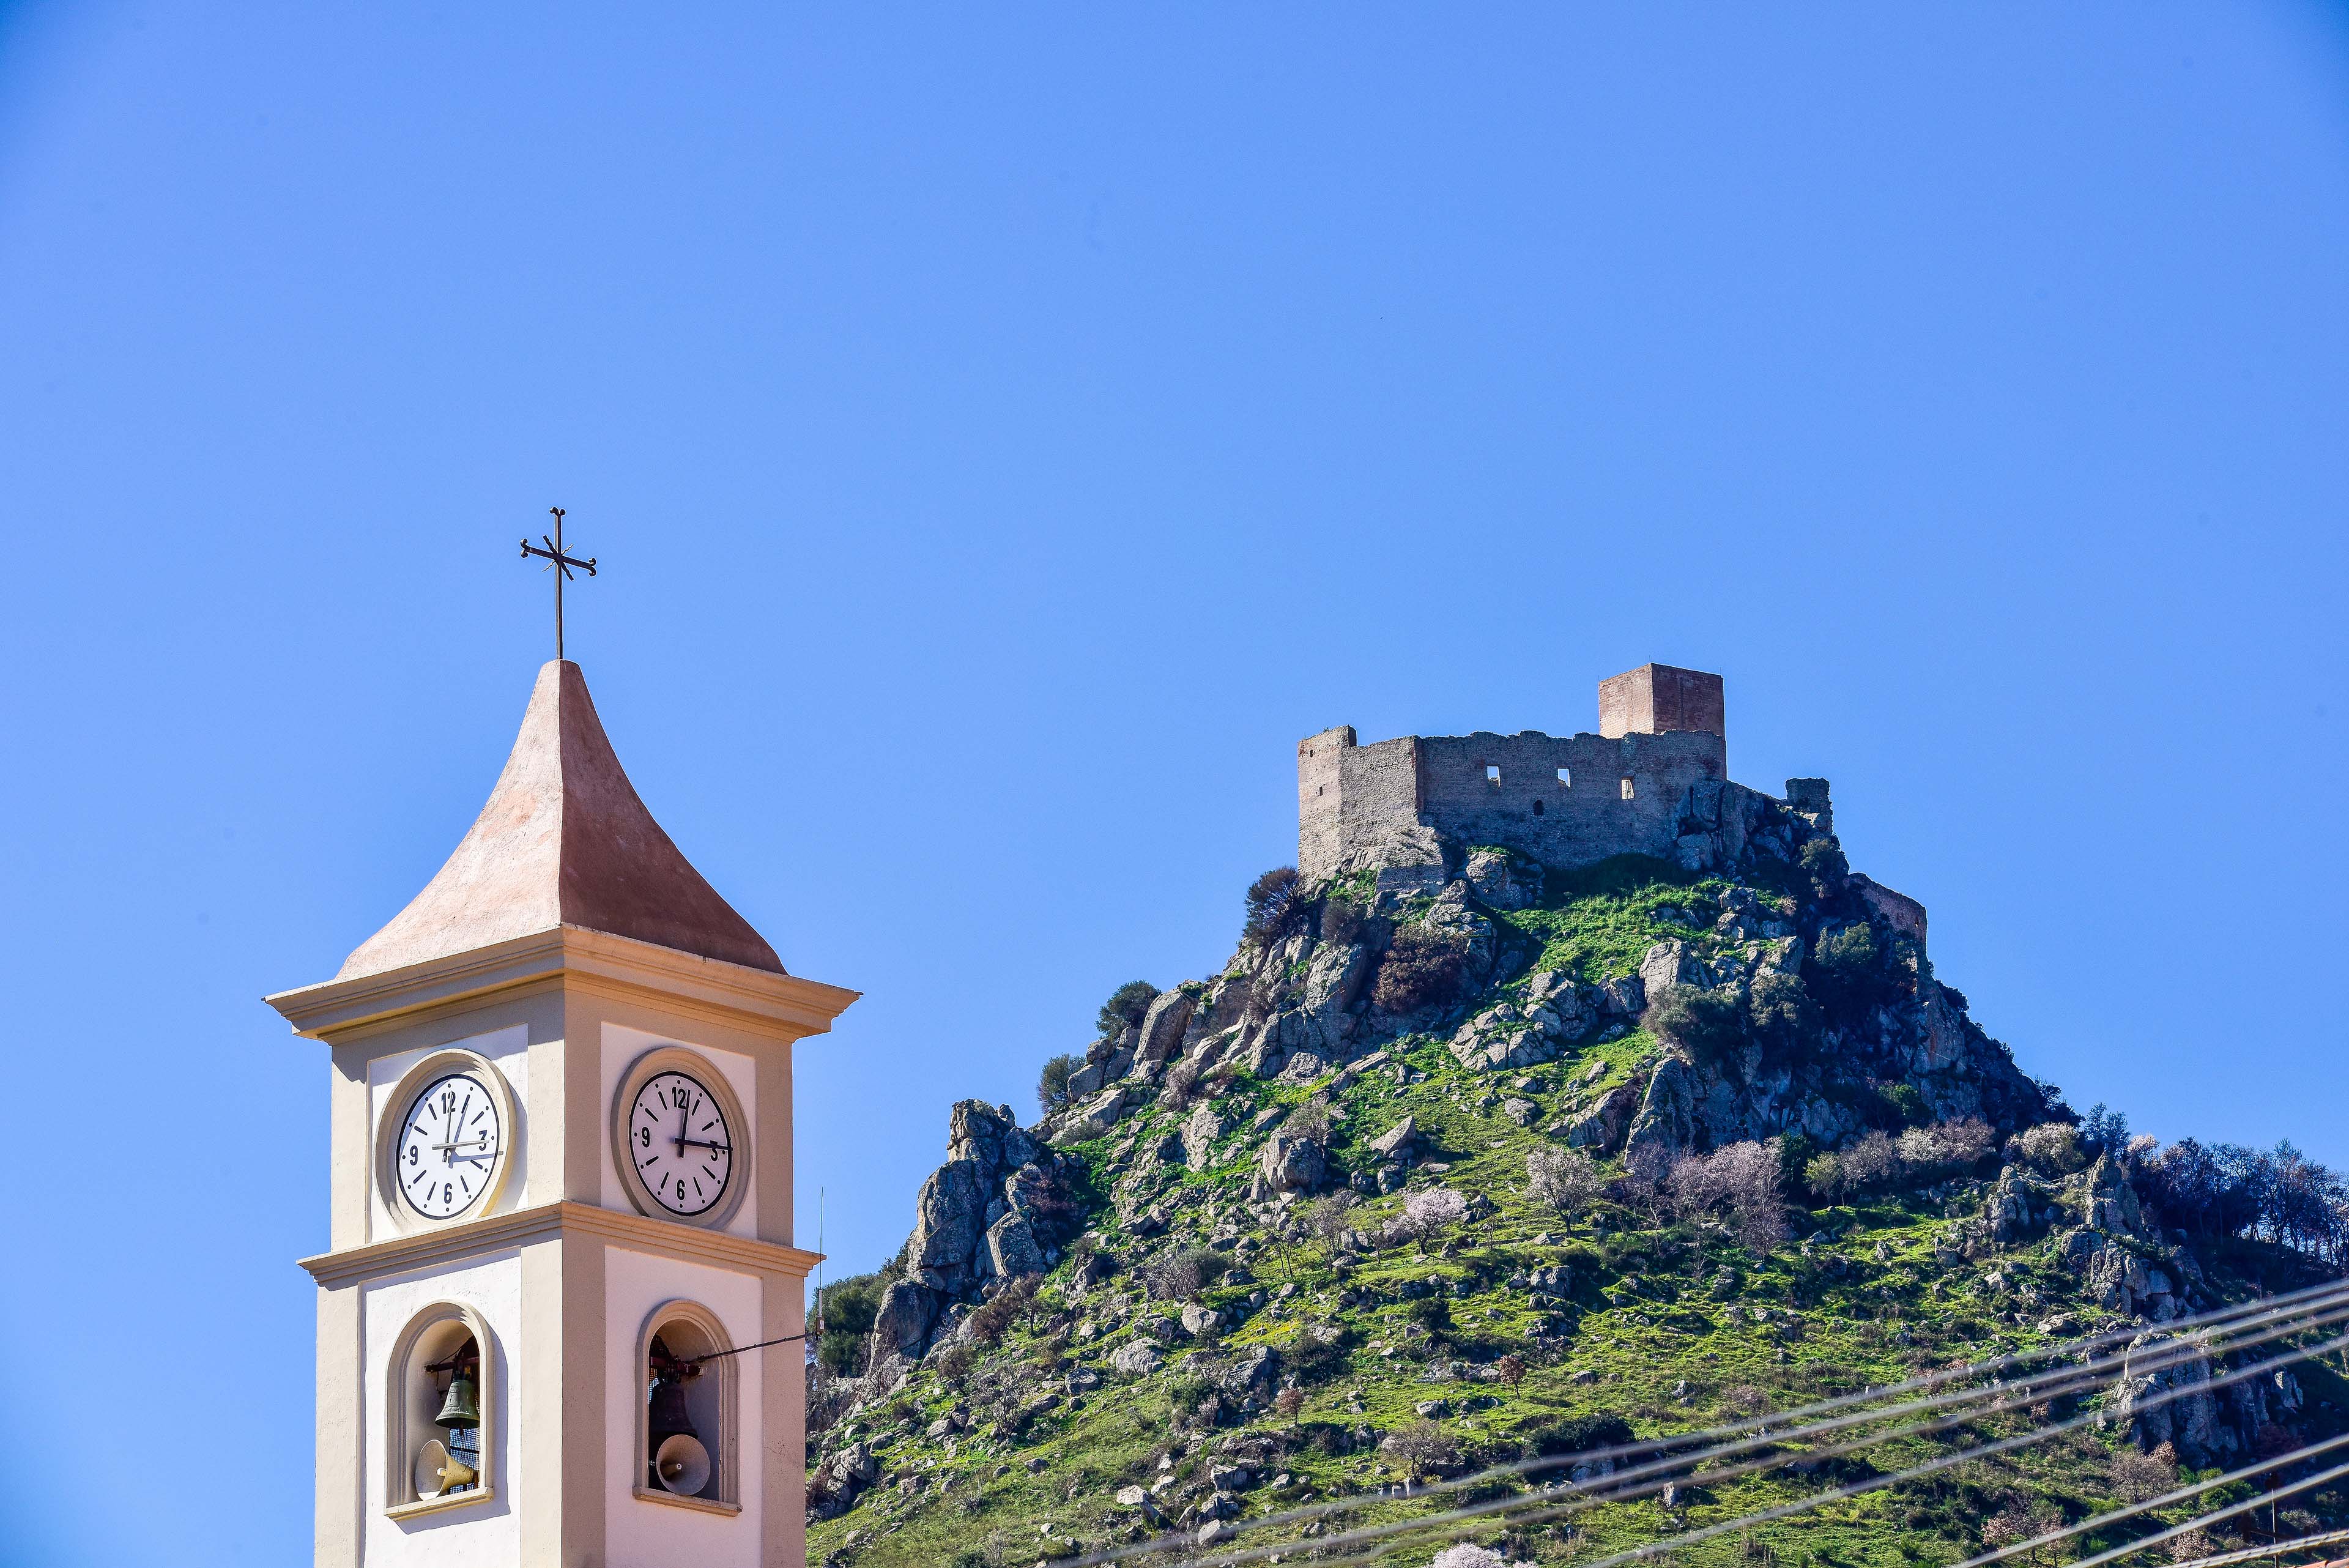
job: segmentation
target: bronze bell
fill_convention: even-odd
[[[673,1371],[664,1369],[657,1375],[649,1393],[647,1431],[650,1446],[656,1450],[667,1438],[679,1434],[695,1435],[688,1407],[685,1382]]]
[[[436,1424],[451,1430],[478,1428],[481,1425],[476,1383],[473,1376],[467,1370],[460,1369],[454,1373],[441,1409],[435,1418]]]

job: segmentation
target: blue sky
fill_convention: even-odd
[[[1594,727],[1596,680],[1651,658],[1724,673],[1736,777],[1830,776],[1854,864],[1930,907],[1936,964],[2028,1069],[2162,1136],[2296,1142],[2346,1163],[2339,914],[2344,483],[2349,465],[2349,35],[2338,6],[1894,7],[498,8],[0,5],[0,692],[1,951],[20,1079],[70,1106],[63,1144],[32,1147],[1,1225],[26,1287],[0,1293],[18,1361],[0,1418],[95,1460],[106,1507],[56,1511],[26,1465],[0,1470],[0,1561],[286,1563],[307,1556],[312,1292],[292,1261],[324,1247],[326,1065],[258,998],[326,975],[430,876],[487,794],[550,638],[546,582],[513,551],[555,503],[605,573],[574,597],[571,642],[638,787],[681,846],[800,971],[867,994],[800,1063],[802,1233],[858,1269],[895,1250],[956,1097],[1017,1103],[1118,981],[1204,974],[1229,950],[1247,880],[1294,855],[1293,742],[1332,722],[1386,735]],[[260,1156],[226,1147],[201,1107],[229,1101],[275,1130]],[[256,1477],[232,1509],[197,1450],[227,1449]]]

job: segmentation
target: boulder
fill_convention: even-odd
[[[1700,1087],[1695,1069],[1681,1056],[1667,1055],[1651,1077],[1638,1113],[1633,1118],[1625,1143],[1627,1158],[1643,1154],[1666,1159],[1696,1150],[1696,1108]]]
[[[1190,1335],[1198,1336],[1211,1334],[1220,1327],[1223,1320],[1220,1313],[1199,1303],[1187,1303],[1182,1309],[1180,1318],[1183,1330]]]
[[[1713,984],[1713,977],[1687,942],[1673,938],[1652,944],[1642,955],[1638,972],[1645,996],[1651,999],[1669,987],[1680,984],[1702,989]]]
[[[1599,1154],[1611,1155],[1621,1147],[1640,1099],[1639,1092],[1632,1085],[1620,1085],[1606,1092],[1588,1109],[1567,1122],[1566,1141],[1572,1147],[1588,1148]]]
[[[1180,1052],[1185,1031],[1193,1017],[1199,996],[1188,984],[1161,993],[1152,1002],[1141,1025],[1133,1059],[1135,1066],[1145,1071],[1155,1071]]]
[[[1464,877],[1481,902],[1495,909],[1516,910],[1533,907],[1540,901],[1544,877],[1539,864],[1496,849],[1482,847],[1470,851],[1464,868]]]
[[[1326,1153],[1316,1140],[1277,1128],[1266,1142],[1259,1161],[1259,1171],[1267,1186],[1277,1191],[1311,1191],[1322,1184],[1327,1175]]]
[[[1404,1158],[1415,1145],[1418,1134],[1415,1116],[1407,1115],[1391,1129],[1370,1141],[1367,1147],[1373,1153],[1384,1159],[1395,1160]]]
[[[1316,952],[1306,977],[1303,999],[1304,1012],[1318,1020],[1332,1020],[1350,1007],[1377,962],[1377,951],[1366,941],[1349,945],[1323,944]]]
[[[1163,1351],[1158,1344],[1146,1336],[1131,1339],[1111,1355],[1110,1363],[1113,1369],[1124,1375],[1135,1376],[1145,1376],[1157,1370],[1164,1363]]]
[[[1226,1386],[1234,1393],[1263,1392],[1269,1389],[1278,1378],[1281,1363],[1278,1353],[1268,1345],[1251,1347],[1234,1366],[1226,1380]]]
[[[892,1281],[885,1290],[875,1314],[871,1337],[870,1363],[876,1366],[894,1354],[917,1357],[927,1342],[937,1315],[940,1298],[937,1293],[912,1280],[900,1279]]]
[[[1129,1106],[1129,1093],[1124,1087],[1111,1087],[1081,1105],[1064,1114],[1061,1126],[1052,1135],[1051,1144],[1061,1147],[1092,1140],[1105,1135],[1123,1116]]]
[[[1181,1136],[1188,1168],[1195,1172],[1206,1169],[1213,1161],[1212,1147],[1226,1130],[1224,1121],[1212,1104],[1203,1103],[1195,1106],[1183,1127]]]
[[[1539,1116],[1539,1106],[1534,1102],[1516,1097],[1511,1097],[1504,1101],[1501,1108],[1504,1116],[1519,1127],[1529,1127]]]
[[[992,1273],[1006,1279],[1043,1272],[1047,1267],[1041,1246],[1038,1243],[1028,1218],[1015,1209],[995,1222],[985,1234]]]

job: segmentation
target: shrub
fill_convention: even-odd
[[[1350,1368],[1349,1345],[1352,1335],[1347,1334],[1326,1340],[1308,1336],[1301,1338],[1294,1348],[1283,1352],[1284,1365],[1301,1386],[1315,1386],[1345,1374]]]
[[[1320,937],[1323,940],[1342,945],[1350,945],[1361,938],[1367,920],[1365,911],[1358,906],[1341,898],[1332,898],[1324,902],[1319,923]]]
[[[1480,1545],[1464,1542],[1447,1547],[1437,1552],[1429,1564],[1429,1568],[1512,1568],[1506,1559],[1498,1552]]]
[[[2079,1169],[2086,1162],[2074,1127],[2062,1122],[2047,1122],[2030,1127],[2009,1141],[2009,1152],[2021,1162],[2049,1174],[2068,1174]]]
[[[1381,961],[1372,990],[1372,1002],[1390,1013],[1402,1014],[1449,1003],[1458,996],[1465,973],[1467,951],[1464,940],[1415,925],[1398,930]]]
[[[1289,1136],[1325,1146],[1330,1137],[1331,1125],[1330,1108],[1326,1103],[1312,1100],[1299,1106],[1287,1116],[1280,1126],[1280,1130]]]
[[[1898,1126],[1918,1127],[1930,1120],[1930,1111],[1919,1089],[1908,1083],[1894,1083],[1879,1086],[1878,1094],[1889,1119]]]
[[[1266,946],[1288,934],[1288,926],[1302,908],[1300,877],[1294,867],[1280,867],[1261,875],[1251,883],[1244,897],[1246,915],[1242,940]]]
[[[1106,1039],[1113,1039],[1128,1026],[1140,1026],[1150,1006],[1159,994],[1157,989],[1146,981],[1136,980],[1119,986],[1099,1009],[1096,1021],[1100,1034]]]
[[[1454,1326],[1449,1302],[1441,1295],[1422,1296],[1410,1303],[1405,1314],[1408,1320],[1425,1330],[1433,1337],[1444,1338],[1451,1333]]]
[[[1820,1027],[1819,1010],[1799,976],[1775,971],[1764,971],[1755,977],[1750,989],[1748,1003],[1749,1023],[1757,1035],[1785,1046],[1815,1036]]]
[[[1901,1172],[1901,1163],[1897,1145],[1881,1130],[1868,1132],[1861,1140],[1839,1157],[1847,1189],[1867,1190],[1882,1190],[1895,1186]]]
[[[966,1325],[972,1343],[986,1347],[999,1343],[1016,1320],[1025,1313],[1035,1296],[1040,1282],[1039,1276],[1024,1275],[1005,1285],[971,1313]]]
[[[1764,1253],[1785,1239],[1787,1229],[1785,1203],[1779,1190],[1779,1158],[1777,1151],[1759,1143],[1748,1141],[1725,1147],[1713,1154],[1686,1156],[1673,1163],[1666,1179],[1673,1209],[1685,1219],[1725,1210],[1741,1243],[1755,1253]]]
[[[1405,1468],[1407,1475],[1415,1480],[1460,1461],[1457,1448],[1436,1422],[1422,1419],[1406,1424],[1390,1434],[1380,1445]]]
[[[1177,1301],[1193,1299],[1220,1278],[1230,1265],[1224,1254],[1208,1247],[1192,1246],[1175,1249],[1156,1261],[1145,1272],[1144,1282],[1153,1296],[1160,1300]]]
[[[1620,1415],[1588,1415],[1556,1419],[1534,1430],[1524,1442],[1527,1458],[1556,1458],[1599,1449],[1625,1447],[1634,1440],[1633,1430]]]
[[[1351,1211],[1360,1200],[1351,1191],[1339,1191],[1314,1200],[1305,1207],[1303,1217],[1307,1231],[1320,1242],[1327,1252],[1333,1254],[1340,1250],[1351,1229]]]
[[[818,1359],[825,1368],[839,1376],[855,1376],[864,1369],[867,1342],[888,1277],[878,1272],[845,1279],[831,1285],[823,1294],[820,1314],[822,1332],[818,1344]]]
[[[1586,1212],[1602,1193],[1605,1182],[1593,1158],[1578,1148],[1537,1148],[1527,1154],[1527,1192],[1534,1200],[1568,1218]]]
[[[1715,993],[1687,986],[1674,985],[1662,988],[1642,1020],[1642,1025],[1657,1037],[1702,1057],[1716,1057],[1734,1049],[1740,1040],[1738,1008],[1733,1001]]]
[[[1858,1005],[1873,995],[1880,952],[1870,926],[1859,921],[1825,935],[1814,945],[1812,967],[1830,999],[1847,1007]]]
[[[2116,1493],[2127,1502],[2140,1502],[2171,1489],[2177,1481],[2175,1459],[2166,1461],[2156,1453],[2143,1453],[2130,1446],[2116,1453],[2110,1463],[2110,1474]]]
[[[1816,880],[1832,887],[1849,874],[1848,861],[1837,840],[1832,834],[1813,838],[1806,842],[1798,853],[1797,863],[1803,870]]]
[[[1382,1235],[1387,1245],[1430,1238],[1466,1218],[1467,1203],[1464,1193],[1450,1189],[1435,1188],[1411,1194],[1405,1200],[1403,1210],[1386,1224]]]
[[[1196,1061],[1180,1061],[1168,1068],[1162,1084],[1161,1101],[1170,1111],[1181,1111],[1192,1105],[1198,1096],[1202,1071]]]
[[[1812,1194],[1828,1202],[1838,1201],[1847,1189],[1840,1158],[1832,1153],[1823,1153],[1807,1161],[1803,1172],[1804,1184]]]
[[[1069,1098],[1068,1079],[1085,1065],[1083,1057],[1071,1054],[1061,1054],[1049,1058],[1042,1065],[1037,1085],[1037,1096],[1040,1110],[1048,1115],[1066,1105]]]

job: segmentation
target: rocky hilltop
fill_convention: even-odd
[[[1026,1563],[1169,1532],[1210,1544],[1249,1517],[1319,1497],[1373,1497],[1351,1521],[1409,1513],[1413,1484],[1513,1459],[1595,1451],[2100,1329],[2128,1328],[2154,1345],[2177,1317],[2329,1273],[2339,1251],[2337,1183],[2292,1154],[2155,1147],[2101,1107],[2084,1120],[2019,1068],[1926,957],[1924,910],[1847,867],[1819,787],[1780,801],[1739,790],[1733,826],[1714,811],[1693,852],[1558,870],[1500,846],[1414,846],[1402,873],[1359,862],[1313,882],[1283,869],[1250,888],[1244,938],[1221,972],[1169,988],[1122,987],[1090,1048],[1047,1069],[1040,1120],[971,1100],[952,1108],[946,1162],[923,1184],[906,1245],[886,1269],[833,1289],[811,1390],[811,1552],[843,1563]],[[2091,1432],[1738,1537],[1740,1558],[1799,1551],[1818,1561],[1956,1561],[2011,1523],[2075,1516],[2169,1477],[2286,1449],[2342,1420],[2349,1388],[2319,1362],[2225,1381],[2220,1355],[2102,1393]],[[1517,1560],[1565,1561],[1817,1489],[1816,1475],[1782,1471],[1539,1525],[1496,1521],[1477,1533]],[[2349,1511],[2323,1490],[2296,1505],[2311,1520]],[[1278,1527],[1312,1550],[1317,1522]]]

